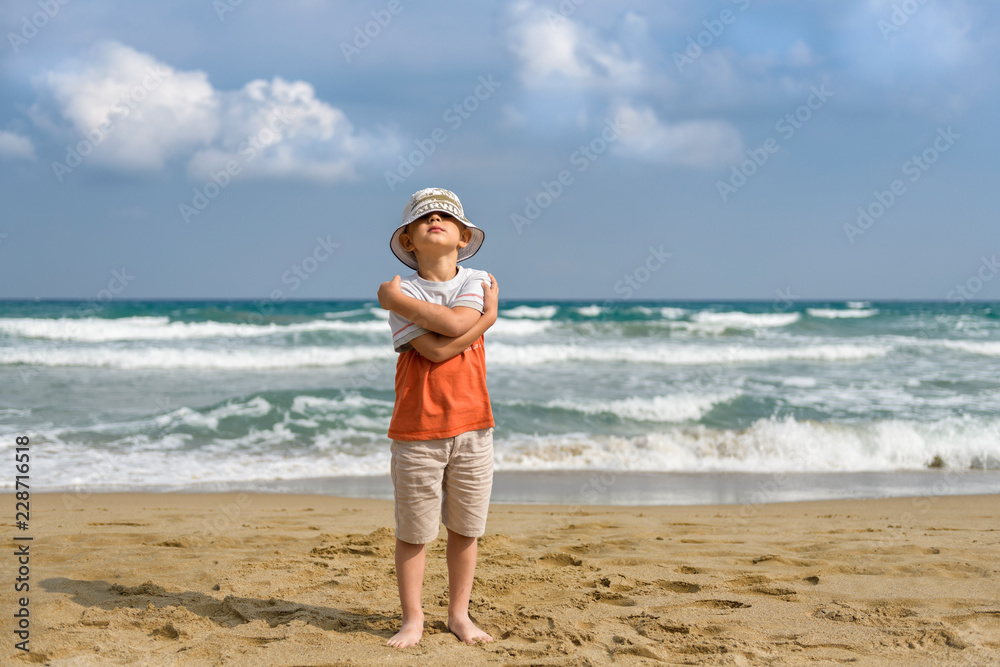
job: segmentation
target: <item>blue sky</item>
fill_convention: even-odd
[[[741,0],[610,3],[582,0],[419,4],[410,0],[323,2],[319,0],[125,3],[97,0],[14,0],[0,8],[0,183],[0,298],[92,298],[111,283],[120,298],[269,298],[373,298],[379,282],[409,271],[389,253],[388,240],[412,191],[445,186],[461,196],[468,218],[486,231],[486,243],[468,265],[495,273],[504,299],[774,299],[779,293],[802,299],[948,298],[960,284],[977,299],[1000,299],[998,211],[998,13],[996,2],[871,0],[811,2]]]

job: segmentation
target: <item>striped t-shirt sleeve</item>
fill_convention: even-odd
[[[483,280],[489,284],[490,280],[489,275],[485,271],[473,270],[460,289],[452,301],[449,307],[461,306],[473,308],[480,312],[484,312],[484,289],[482,285]]]
[[[392,340],[394,349],[397,353],[401,353],[413,348],[409,341],[430,331],[413,323],[399,315],[393,311],[389,311],[389,323],[392,335]],[[404,294],[416,298],[420,297],[412,292],[407,284],[403,283],[401,287]]]
[[[429,331],[405,319],[394,312],[390,311],[389,319],[389,323],[392,334],[392,339],[394,350],[399,353],[404,352],[412,348],[410,341],[415,338],[428,332]]]

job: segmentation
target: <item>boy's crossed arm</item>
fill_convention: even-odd
[[[484,293],[484,310],[481,315],[476,311],[471,309],[478,317],[471,327],[459,336],[451,337],[432,332],[420,335],[409,342],[417,352],[432,362],[439,363],[457,356],[478,340],[496,321],[498,313],[498,285],[494,276],[490,273],[491,285],[483,281]]]
[[[473,308],[462,306],[452,308],[410,297],[401,291],[401,279],[398,274],[390,281],[382,283],[378,291],[378,298],[381,308],[392,311],[420,327],[447,337],[457,337],[466,333],[481,318],[481,313]]]

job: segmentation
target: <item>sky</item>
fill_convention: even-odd
[[[1000,169],[998,4],[982,0],[670,1],[520,0],[455,3],[226,0],[135,2],[100,0],[5,0],[0,12],[0,299],[94,298],[105,289],[122,299],[373,299],[381,281],[412,272],[392,256],[387,244],[411,193],[426,187],[446,187],[460,196],[467,218],[486,232],[486,242],[466,266],[488,270],[498,278],[501,299],[670,300],[707,299],[1000,299]]]

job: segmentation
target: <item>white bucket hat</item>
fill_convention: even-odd
[[[413,252],[406,250],[399,241],[399,236],[411,222],[435,211],[445,213],[457,219],[472,231],[472,238],[466,246],[458,249],[458,262],[464,261],[478,252],[485,238],[485,233],[465,218],[462,205],[456,194],[448,190],[439,188],[429,188],[418,191],[411,196],[403,212],[402,221],[393,234],[390,241],[390,248],[397,258],[413,270],[418,268],[417,260]]]

